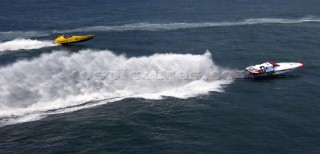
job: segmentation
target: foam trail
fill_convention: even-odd
[[[158,23],[150,23],[146,22],[138,23],[128,24],[117,26],[97,26],[80,28],[69,30],[60,31],[58,30],[52,32],[57,33],[64,33],[81,32],[104,31],[164,31],[182,29],[197,28],[214,27],[237,26],[251,25],[266,24],[296,24],[310,22],[320,22],[320,18],[316,17],[306,17],[304,18],[296,19],[274,18],[265,18],[247,19],[242,21],[224,22],[215,22],[193,23],[162,23],[164,24]]]
[[[110,26],[106,25],[87,27],[83,27],[74,29],[46,31],[14,31],[0,32],[0,40],[8,40],[16,38],[27,38],[38,37],[49,36],[58,33],[68,33],[83,32],[106,31],[106,32],[111,31],[165,31],[181,29],[201,28],[210,27],[214,27],[237,26],[253,25],[266,24],[295,24],[313,22],[320,22],[320,18],[315,16],[306,17],[297,19],[275,18],[259,18],[247,19],[240,21],[229,21],[194,23],[153,23],[145,22],[128,24],[122,25]]]
[[[132,98],[136,97],[148,99],[163,99],[163,96],[169,96],[184,99],[202,94],[206,94],[210,91],[223,92],[222,85],[228,84],[232,83],[234,77],[233,70],[221,68],[214,64],[211,58],[211,53],[207,52],[202,55],[180,54],[157,54],[147,57],[136,57],[128,58],[123,55],[116,55],[107,50],[101,51],[87,50],[83,50],[77,53],[72,53],[61,51],[45,54],[32,60],[25,60],[16,62],[12,65],[0,68],[0,105],[0,126],[36,120],[40,119],[49,114],[56,114],[70,112],[119,100],[130,97]]]
[[[43,41],[28,39],[16,39],[14,40],[13,40],[5,42],[1,42],[0,45],[0,52],[3,51],[12,51],[24,49],[26,50],[33,49],[37,49],[45,47],[57,46],[51,41]]]
[[[49,32],[43,31],[7,31],[5,32],[0,32],[0,40],[11,40],[17,38],[25,38],[38,37],[49,36],[50,34]]]
[[[1,126],[12,125],[17,123],[21,123],[35,121],[42,119],[44,117],[40,114],[29,114],[31,115],[27,115],[16,117],[11,117],[0,120],[0,128]]]

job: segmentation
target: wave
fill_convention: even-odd
[[[117,26],[97,26],[80,28],[68,30],[63,30],[61,31],[57,30],[52,32],[55,33],[64,33],[81,32],[104,31],[164,31],[182,29],[198,28],[213,27],[237,26],[251,25],[266,24],[294,24],[310,22],[320,22],[320,18],[316,17],[303,17],[305,18],[296,19],[274,18],[267,18],[247,19],[242,21],[224,22],[215,22],[193,23],[150,23],[146,22],[138,23],[128,24]]]
[[[15,39],[10,41],[4,42],[0,42],[0,52],[3,51],[12,51],[24,49],[26,50],[29,49],[37,49],[45,47],[57,46],[51,41],[43,41],[28,39]]]
[[[236,75],[234,70],[222,68],[213,63],[211,53],[207,51],[204,55],[181,54],[157,54],[147,57],[136,57],[128,58],[123,55],[116,55],[107,50],[101,51],[87,50],[83,50],[76,53],[71,53],[59,51],[43,55],[32,60],[25,60],[16,62],[12,65],[0,68],[0,105],[0,126],[2,126],[29,121],[38,120],[48,115],[75,111],[81,109],[129,98],[162,99],[164,95],[184,99],[202,94],[206,94],[210,91],[223,92],[223,85],[230,84]]]

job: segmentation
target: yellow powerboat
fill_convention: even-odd
[[[96,36],[94,35],[90,35],[76,36],[76,35],[64,37],[66,36],[62,35],[60,36],[59,36],[55,39],[54,43],[59,44],[65,44],[74,43],[86,41],[91,39]]]

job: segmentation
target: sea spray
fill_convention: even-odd
[[[43,41],[31,39],[15,39],[10,41],[4,42],[0,42],[0,52],[5,51],[12,51],[24,49],[27,50],[33,49],[37,49],[45,47],[57,46],[51,41]]]
[[[235,70],[221,68],[213,63],[211,53],[207,51],[204,55],[181,54],[156,54],[151,56],[127,58],[125,55],[116,55],[109,50],[97,51],[88,49],[73,53],[58,51],[49,54],[45,54],[32,60],[23,60],[2,68],[0,68],[0,84],[2,85],[0,89],[0,117],[2,125],[11,124],[17,119],[17,123],[35,118],[22,118],[25,116],[38,118],[50,114],[67,112],[113,101],[117,101],[126,98],[130,98],[138,97],[148,99],[163,99],[163,96],[169,96],[183,99],[207,93],[211,91],[223,92],[222,85],[232,83]],[[218,78],[214,78],[220,75],[219,72],[229,72]],[[41,116],[32,116],[34,113]],[[143,76],[139,73],[145,73]],[[171,73],[171,76],[165,76]]]

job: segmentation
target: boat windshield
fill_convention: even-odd
[[[69,36],[62,35],[61,37],[65,38],[66,39],[72,37],[71,35]]]
[[[279,64],[277,64],[277,63],[273,61],[269,61],[269,63],[275,67],[275,66],[279,66]]]

